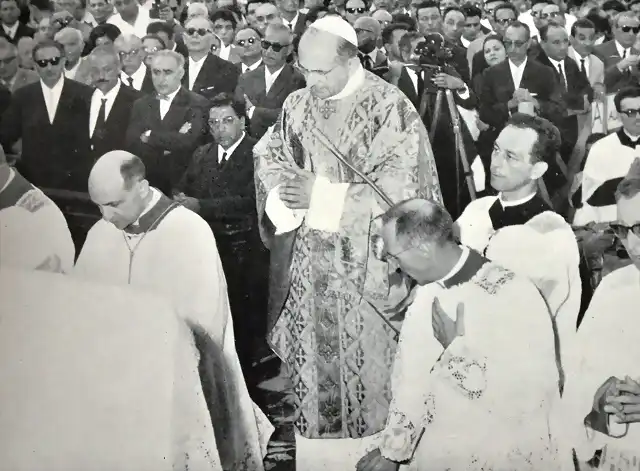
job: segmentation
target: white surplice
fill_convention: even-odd
[[[136,471],[146,470],[167,471],[184,469],[184,454],[188,451],[190,469],[200,471],[221,470],[217,454],[208,449],[214,438],[198,372],[198,356],[190,331],[168,302],[160,297],[123,287],[84,282],[65,275],[2,267],[0,273],[0,401],[5,406],[0,418],[2,469],[16,471],[47,470],[51,471],[86,470]]]
[[[262,462],[273,427],[259,408],[250,399],[238,360],[224,274],[213,234],[208,224],[198,215],[182,206],[174,205],[163,195],[158,198],[158,190],[152,189],[156,197],[152,202],[153,206],[140,220],[140,226],[151,225],[142,233],[132,234],[122,231],[104,220],[100,221],[90,230],[74,271],[76,276],[105,283],[133,286],[168,298],[187,322],[203,329],[207,336],[221,348],[227,370],[232,376],[231,380],[237,388],[236,394],[241,410],[236,413],[234,426],[244,431],[247,441],[244,445],[243,471],[262,471]]]
[[[627,435],[622,438],[614,438],[586,428],[583,421],[592,409],[596,392],[607,379],[613,376],[623,381],[627,376],[640,382],[640,312],[638,308],[640,301],[640,272],[636,266],[632,265],[616,270],[605,276],[598,286],[578,332],[572,349],[567,356],[565,367],[567,377],[565,393],[562,400],[565,413],[562,424],[564,447],[568,449],[575,447],[579,460],[588,461],[597,449],[606,448],[600,469],[622,471],[637,470],[640,463],[640,423],[630,424]],[[565,469],[570,470],[573,463],[567,462]]]
[[[464,267],[449,282],[435,283],[418,288],[416,299],[409,309],[403,324],[394,367],[391,410],[388,423],[381,439],[381,450],[384,456],[394,461],[411,460],[407,469],[420,471],[430,469],[457,471],[555,470],[555,444],[549,439],[548,412],[557,395],[557,371],[555,367],[552,327],[544,301],[532,283],[499,266],[485,260],[481,268],[468,269]],[[456,338],[445,351],[433,334],[432,321],[432,305],[436,296],[447,314],[455,321],[458,303],[464,303],[465,335]],[[467,264],[482,258],[477,253],[471,252]]]

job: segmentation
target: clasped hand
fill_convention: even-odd
[[[536,99],[532,96],[530,92],[526,89],[518,88],[520,89],[515,90],[511,99],[508,104],[510,108],[515,108],[521,103],[533,103],[537,108],[538,104]]]
[[[312,172],[300,169],[293,169],[294,176],[280,186],[279,191],[279,197],[286,207],[293,209],[308,209],[310,204],[311,196],[316,177]]]
[[[457,77],[452,76],[445,73],[439,73],[434,76],[432,80],[434,84],[440,88],[445,88],[454,90],[458,90],[464,88],[465,84],[463,80]]]
[[[627,376],[624,380],[619,380],[611,394],[607,396],[605,404],[605,412],[614,414],[619,423],[636,423],[640,422],[640,383]]]

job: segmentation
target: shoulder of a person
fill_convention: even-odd
[[[527,279],[519,277],[512,271],[492,261],[487,261],[478,271],[472,279],[472,283],[479,287],[488,294],[495,295],[499,293],[503,287],[509,284],[520,283],[524,283]]]
[[[208,223],[199,215],[191,210],[179,204],[176,208],[169,212],[165,218],[165,224],[159,227],[163,229],[162,233],[172,240],[175,238],[181,238],[185,241],[199,240],[211,238],[215,246],[214,236]]]
[[[618,268],[605,275],[596,289],[596,293],[601,294],[609,290],[614,290],[619,287],[623,287],[629,284],[629,279],[638,278],[637,271],[639,269],[633,264]]]
[[[206,107],[208,108],[209,104],[209,100],[208,100],[203,96],[199,94],[185,89],[187,92],[187,96],[192,105],[199,108]]]
[[[458,220],[471,214],[476,214],[479,212],[487,211],[496,200],[498,196],[492,195],[490,196],[485,196],[472,201],[467,205],[463,212],[460,216]]]

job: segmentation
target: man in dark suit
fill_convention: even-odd
[[[146,95],[134,102],[131,117],[126,136],[127,148],[142,159],[145,164],[149,183],[167,195],[171,195],[174,187],[187,167],[190,157],[198,146],[203,144],[206,128],[206,114],[208,107],[207,99],[182,87],[181,83],[184,73],[184,57],[177,52],[164,50],[156,53],[151,62],[151,68],[156,95]]]
[[[578,114],[586,114],[590,109],[590,105],[593,100],[593,91],[586,75],[581,72],[577,64],[573,59],[568,57],[569,40],[566,28],[559,25],[550,24],[539,29],[541,51],[537,58],[540,63],[552,68],[555,73],[562,92],[562,98],[565,106],[562,120],[558,123],[562,139],[560,153],[566,165],[568,163],[578,138]]]
[[[155,91],[150,72],[144,64],[144,54],[143,45],[141,39],[134,35],[121,35],[114,41],[114,46],[122,64],[121,80],[124,85],[146,94],[153,94]]]
[[[292,46],[292,34],[286,26],[276,24],[267,27],[262,50],[263,64],[255,70],[244,73],[240,78],[236,92],[236,100],[246,103],[248,113],[250,120],[250,134],[257,139],[261,138],[270,126],[276,122],[286,98],[294,91],[305,87],[305,78],[286,61]]]
[[[562,100],[558,82],[552,69],[527,57],[530,39],[528,26],[520,22],[515,22],[505,30],[504,40],[508,56],[507,60],[484,71],[479,99],[479,119],[489,125],[498,133],[502,130],[511,113],[517,111],[520,107],[522,111],[530,111],[533,107],[539,115],[558,125],[562,118]]]
[[[282,19],[282,23],[293,33],[294,38],[301,36],[306,27],[306,15],[299,12],[300,4],[300,0],[276,0],[275,3],[280,13]]]
[[[92,95],[89,119],[89,128],[91,148],[91,156],[94,161],[109,151],[126,149],[126,133],[129,123],[134,102],[143,95],[139,92],[121,83],[120,78],[121,69],[119,59],[113,48],[102,46],[93,50],[89,57],[89,66],[94,77],[96,89]]]
[[[382,32],[379,22],[368,16],[363,16],[354,21],[354,27],[358,40],[359,57],[362,64],[365,69],[383,78],[389,73],[389,62],[385,54],[379,50],[377,46]]]
[[[88,176],[92,163],[88,157],[89,147],[88,121],[91,96],[93,92],[90,87],[64,77],[65,59],[63,46],[51,40],[43,40],[36,45],[33,52],[40,80],[16,90],[0,124],[0,142],[4,149],[9,149],[22,138],[22,153],[16,165],[21,174],[36,186],[53,190],[67,190],[86,193]],[[67,217],[74,242],[79,245],[87,233],[69,216],[76,211],[76,201],[53,197]]]
[[[607,93],[615,93],[626,86],[637,85],[640,78],[640,70],[638,66],[640,59],[640,52],[634,46],[637,35],[640,31],[640,21],[634,13],[629,11],[618,14],[612,22],[612,31],[614,39],[594,47],[594,54],[601,58],[605,67],[605,77],[604,82]]]
[[[253,154],[252,150],[257,141],[244,133],[245,125],[245,115],[244,104],[233,99],[232,95],[223,93],[213,98],[209,118],[209,129],[215,141],[197,149],[183,177],[178,185],[175,199],[202,216],[209,224],[215,236],[226,278],[239,358],[249,387],[253,386],[249,373],[252,365],[265,348],[268,271],[268,253],[261,242],[258,230],[255,195]]]
[[[180,36],[175,33],[173,24],[168,22],[154,21],[147,26],[147,34],[154,34],[160,37],[165,43],[167,49],[180,53],[186,58],[188,55],[188,51],[181,36]]]
[[[240,67],[211,54],[211,46],[215,38],[212,24],[208,18],[196,17],[188,21],[185,26],[184,38],[189,54],[185,62],[185,72],[183,78],[184,87],[209,99],[221,92],[234,93],[240,73]]]
[[[16,44],[23,37],[33,37],[35,33],[34,29],[27,26],[19,21],[20,11],[16,0],[0,0],[0,35],[10,41],[11,43]]]

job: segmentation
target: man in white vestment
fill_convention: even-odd
[[[538,184],[548,168],[548,163],[554,161],[558,146],[555,127],[543,118],[522,114],[513,114],[495,142],[491,160],[490,181],[493,188],[499,192],[497,196],[487,196],[471,202],[456,222],[460,242],[481,253],[489,259],[523,276],[529,277],[540,290],[548,304],[556,336],[558,369],[562,370],[562,354],[575,335],[580,307],[582,288],[579,270],[580,254],[574,233],[570,225],[546,203],[540,194]]]
[[[600,460],[600,469],[622,471],[637,470],[640,463],[640,325],[640,312],[638,306],[640,302],[640,160],[636,159],[616,190],[617,208],[617,220],[611,223],[612,228],[625,247],[633,264],[616,270],[605,276],[597,287],[581,326],[572,349],[565,362],[567,377],[563,406],[566,413],[563,423],[563,429],[566,433],[564,445],[568,449],[574,448],[582,469],[591,469],[585,462],[592,460],[597,450],[603,450]],[[565,469],[571,470],[572,463],[567,461]]]
[[[0,418],[0,452],[2,469],[14,471],[56,470],[163,471],[191,470],[204,471],[223,471],[216,449],[214,434],[198,371],[198,353],[189,328],[165,299],[125,287],[90,283],[59,274],[30,271],[2,266],[0,272],[0,403],[4,405]]]
[[[102,156],[93,167],[89,179],[89,194],[104,216],[90,231],[74,270],[76,276],[109,284],[126,285],[167,297],[193,330],[200,355],[200,370],[223,469],[263,470],[262,461],[272,427],[256,406],[255,412],[244,381],[236,351],[225,280],[214,237],[209,226],[200,216],[166,197],[145,180],[145,166],[138,157],[123,151],[113,151]]]
[[[0,146],[0,265],[67,273],[72,270],[75,256],[75,249],[65,217],[58,207],[39,189],[35,187],[7,163],[3,149]]]
[[[381,258],[393,261],[419,284],[413,304],[408,309],[402,328],[394,365],[390,414],[378,448],[361,459],[357,471],[394,471],[400,468],[413,470],[493,471],[549,471],[557,469],[554,443],[549,437],[548,414],[550,406],[558,395],[552,327],[545,303],[535,286],[527,279],[486,259],[474,250],[458,245],[454,238],[452,218],[442,206],[427,200],[411,199],[396,205],[383,215],[383,244]]]

